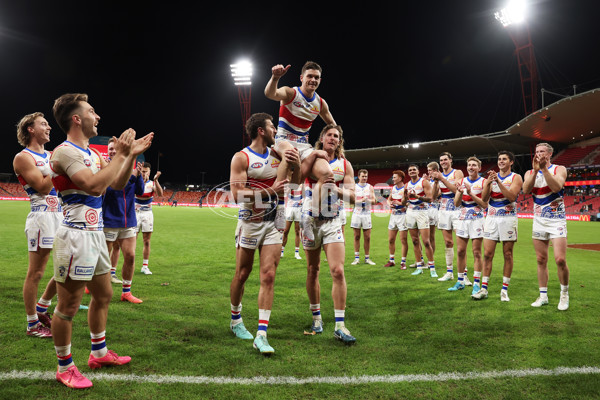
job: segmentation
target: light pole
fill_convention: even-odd
[[[252,64],[248,61],[241,61],[235,64],[230,64],[231,72],[234,82],[238,89],[238,94],[241,111],[243,134],[242,135],[242,143],[243,147],[249,144],[249,139],[245,133],[245,124],[251,114],[251,88]]]
[[[494,13],[495,17],[507,30],[515,45],[521,83],[522,95],[524,106],[525,116],[529,115],[537,110],[538,73],[534,50],[528,25],[525,20],[526,12],[525,0],[510,0],[506,8]]]

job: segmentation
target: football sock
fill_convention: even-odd
[[[259,315],[258,328],[257,335],[261,335],[266,336],[271,312],[271,310],[269,310],[259,309]]]
[[[91,353],[94,357],[99,358],[104,357],[107,353],[107,349],[105,339],[105,331],[95,334],[90,332],[91,340]]]

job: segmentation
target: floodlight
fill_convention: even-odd
[[[496,19],[505,27],[523,22],[525,19],[525,10],[526,12],[525,0],[511,0],[505,8],[494,14]]]
[[[413,143],[412,146],[412,148],[419,148],[419,143]]]
[[[232,76],[234,79],[234,83],[236,86],[243,85],[251,85],[252,69],[252,64],[248,61],[243,60],[235,64],[230,64]]]

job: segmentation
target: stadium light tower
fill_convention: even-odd
[[[251,114],[251,88],[252,64],[248,61],[244,60],[234,64],[230,64],[231,72],[234,82],[238,89],[238,95],[240,104],[243,130],[242,139],[243,147],[247,146],[250,142],[248,137],[245,133],[245,124]]]
[[[534,50],[528,25],[526,21],[526,16],[527,8],[524,0],[510,0],[506,8],[495,13],[495,18],[502,24],[509,34],[515,45],[521,83],[522,93],[525,115],[526,116],[536,111],[538,107],[537,96],[539,79]]]

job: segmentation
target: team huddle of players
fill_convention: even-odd
[[[128,364],[132,358],[108,350],[105,337],[108,308],[113,293],[111,283],[122,283],[121,301],[141,303],[131,292],[138,218],[144,237],[143,273],[150,274],[148,263],[152,225],[151,203],[154,191],[160,196],[159,171],[150,182],[150,165],[134,167],[136,158],[152,145],[153,132],[137,140],[135,131],[129,128],[109,144],[109,161],[89,146],[89,139],[96,136],[100,118],[84,94],[65,94],[54,101],[53,116],[68,138],[51,153],[43,148],[49,142],[50,126],[41,112],[24,116],[17,128],[18,142],[26,148],[15,157],[14,170],[31,199],[31,209],[26,224],[30,264],[23,292],[30,336],[53,337],[58,363],[56,379],[70,388],[89,388],[93,384],[77,370],[71,355],[72,320],[80,306],[84,290],[91,294],[88,315],[92,350],[87,364],[91,368]],[[323,249],[331,275],[335,322],[333,332],[335,338],[349,345],[357,341],[345,325],[347,289],[344,271],[345,245],[345,204],[355,204],[351,223],[354,233],[355,264],[359,263],[360,232],[364,233],[365,263],[375,265],[369,257],[372,204],[376,201],[366,170],[360,170],[355,184],[353,167],[344,155],[343,130],[334,120],[327,104],[316,92],[321,80],[321,66],[308,61],[301,70],[301,86],[291,87],[277,85],[291,66],[275,65],[264,95],[280,103],[277,127],[269,113],[253,114],[245,125],[252,144],[235,154],[231,162],[230,189],[240,207],[235,236],[237,265],[230,287],[231,316],[230,329],[237,338],[251,340],[259,353],[268,355],[274,352],[267,339],[276,270],[283,252],[282,245],[293,220],[300,214],[302,241],[307,261],[307,292],[312,321],[308,334],[320,334],[325,330],[320,308],[319,274]],[[401,270],[406,268],[407,232],[410,233],[417,262],[414,276],[429,268],[431,277],[437,277],[434,261],[436,227],[443,232],[447,272],[439,281],[453,280],[454,230],[458,249],[458,279],[451,291],[461,290],[469,283],[466,277],[466,246],[471,239],[475,258],[473,299],[485,299],[496,243],[502,243],[505,264],[501,300],[508,301],[507,291],[512,269],[512,248],[517,239],[516,198],[519,192],[532,193],[535,199],[533,240],[537,257],[540,296],[531,306],[538,307],[548,304],[547,289],[548,276],[547,263],[548,245],[552,241],[561,284],[559,310],[568,309],[568,268],[566,264],[566,223],[562,192],[567,170],[562,166],[550,165],[551,145],[540,144],[525,179],[511,171],[513,156],[508,152],[499,152],[498,171],[479,177],[480,161],[474,156],[467,161],[468,178],[453,168],[451,154],[441,154],[440,163],[429,163],[427,176],[420,176],[416,164],[408,168],[409,181],[404,185],[404,172],[394,171],[392,189],[388,201],[391,212],[389,227],[390,258],[386,266],[395,266],[395,241],[399,231],[402,244]],[[244,326],[241,310],[245,283],[252,270],[255,250],[259,249],[260,275],[258,330],[255,337]],[[36,306],[35,298],[51,249],[53,249],[54,275]],[[109,248],[124,252],[123,282],[116,278]],[[326,122],[313,148],[308,141],[308,131],[318,115]],[[46,312],[55,293],[59,297],[52,320]],[[287,188],[290,197],[287,223],[284,198]],[[428,262],[426,267],[421,253],[423,248]],[[295,258],[301,258],[297,241]]]
[[[230,287],[231,313],[230,329],[240,339],[254,340],[252,345],[263,354],[272,354],[274,350],[267,341],[267,331],[272,307],[275,272],[285,246],[292,223],[296,224],[295,258],[300,258],[298,236],[301,236],[307,260],[307,293],[313,320],[309,334],[323,333],[324,324],[321,316],[319,276],[321,249],[325,253],[333,281],[332,290],[335,320],[334,337],[348,344],[356,341],[345,325],[346,283],[344,275],[344,229],[345,221],[344,202],[354,204],[351,226],[354,231],[354,266],[360,262],[360,237],[364,235],[365,264],[376,265],[369,257],[372,206],[376,201],[373,187],[367,183],[368,171],[358,170],[358,183],[354,182],[353,165],[344,157],[343,130],[335,122],[327,104],[316,92],[321,80],[321,67],[313,62],[306,62],[301,71],[301,85],[296,87],[278,86],[279,81],[291,66],[276,65],[272,69],[272,76],[265,89],[266,97],[280,102],[277,128],[269,114],[253,114],[245,127],[253,143],[233,156],[231,167],[231,190],[240,207],[236,234],[236,271]],[[548,143],[537,145],[531,168],[523,178],[511,170],[515,156],[506,150],[498,153],[498,171],[491,171],[484,177],[480,175],[481,161],[475,157],[467,159],[467,176],[452,167],[452,154],[442,153],[438,162],[428,163],[426,174],[419,176],[419,165],[410,165],[407,171],[408,181],[404,184],[405,172],[398,170],[393,172],[393,185],[387,203],[391,213],[388,227],[390,257],[385,267],[395,267],[395,243],[399,232],[402,246],[401,269],[406,269],[408,248],[407,237],[410,232],[416,261],[414,275],[421,275],[426,268],[432,277],[442,282],[454,280],[454,235],[457,249],[457,280],[448,291],[459,291],[472,284],[472,298],[478,300],[487,298],[493,258],[498,243],[502,244],[504,264],[500,301],[509,301],[508,288],[513,267],[513,247],[517,240],[518,225],[516,200],[520,192],[532,193],[534,200],[533,240],[538,266],[539,296],[531,305],[538,308],[548,303],[547,287],[548,281],[547,259],[549,244],[552,240],[561,288],[558,310],[567,310],[569,306],[568,284],[569,272],[566,262],[566,219],[563,197],[566,168],[549,163],[553,150]],[[244,285],[252,269],[255,249],[260,251],[260,287],[258,299],[259,313],[256,337],[244,326],[241,313]],[[434,261],[436,228],[442,232],[445,247],[446,273],[438,279]],[[312,148],[308,140],[308,131],[318,115],[327,123]],[[469,239],[472,243],[474,263],[473,284],[467,278],[466,251]],[[423,248],[428,262],[424,266]],[[282,199],[287,196],[287,211]]]

